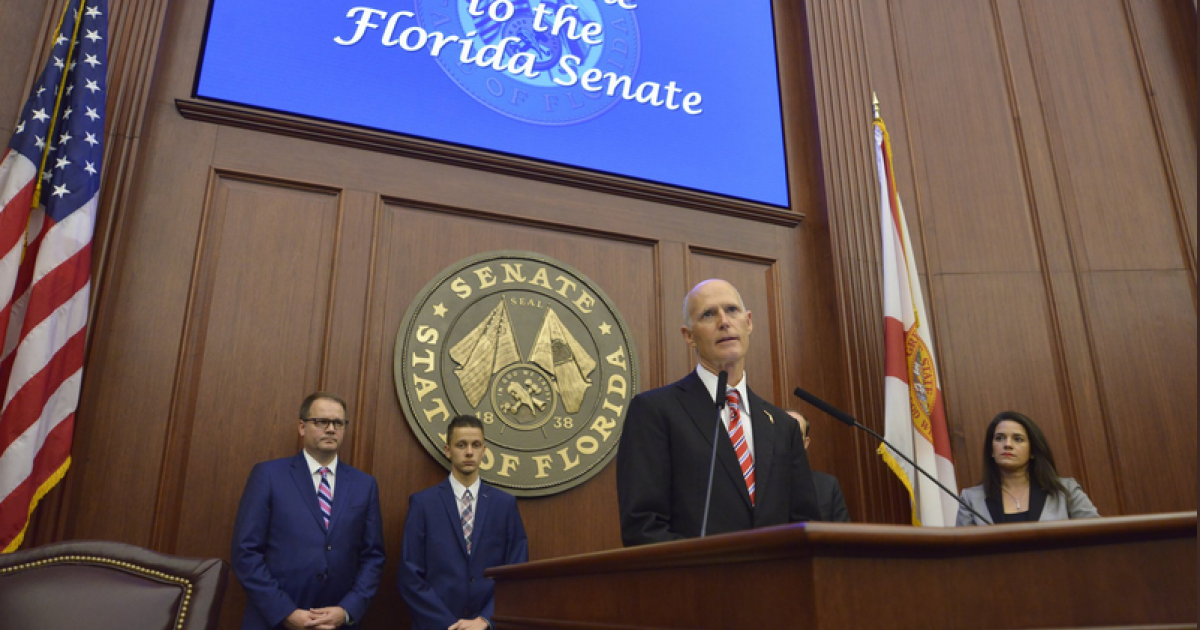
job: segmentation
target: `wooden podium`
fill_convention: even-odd
[[[1087,628],[1108,627],[1197,628],[1197,514],[1184,513],[967,528],[920,528],[904,526],[810,523],[548,560],[489,570],[496,583],[495,627],[500,630],[758,629],[884,629]]]

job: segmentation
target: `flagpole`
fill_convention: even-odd
[[[42,176],[44,172],[49,153],[53,144],[52,140],[63,98],[69,71],[69,65],[73,58],[75,46],[78,40],[78,32],[82,23],[82,10],[87,0],[79,0],[76,21],[65,58],[62,62],[64,64],[63,71],[55,97],[55,105],[51,117],[41,161],[37,173],[36,181],[31,203],[31,209],[37,209],[39,206],[43,180]],[[59,30],[72,3],[68,2],[64,7],[64,11],[59,22]]]

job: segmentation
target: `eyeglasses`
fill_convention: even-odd
[[[348,420],[319,418],[310,418],[305,420],[305,422],[311,422],[314,426],[320,430],[327,430],[332,425],[337,430],[344,430],[350,422]]]

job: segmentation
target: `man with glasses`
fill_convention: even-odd
[[[337,454],[347,430],[346,403],[340,396],[326,392],[316,392],[306,397],[300,408],[298,431],[304,447],[296,456],[259,463],[252,470],[241,499],[234,531],[231,557],[233,568],[247,595],[248,602],[242,620],[242,630],[277,628],[329,630],[361,620],[376,590],[385,559],[378,489],[374,478],[339,461]]]

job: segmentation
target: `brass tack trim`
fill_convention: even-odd
[[[180,586],[184,589],[183,598],[176,616],[175,630],[182,630],[186,614],[187,607],[193,593],[194,585],[190,580],[124,561],[120,561],[96,556],[74,555],[61,556],[34,561],[12,566],[0,568],[0,576],[28,569],[56,564],[76,564],[80,563],[106,565]]]

